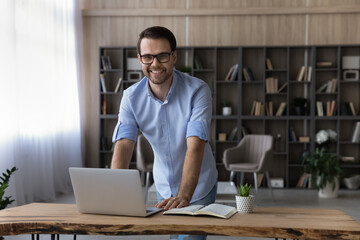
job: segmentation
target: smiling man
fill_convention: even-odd
[[[146,29],[140,33],[137,45],[138,57],[142,65],[142,70],[145,75],[143,79],[125,90],[120,106],[118,123],[114,132],[113,139],[115,146],[111,168],[128,168],[134,147],[138,131],[139,129],[150,143],[154,152],[154,162],[153,173],[158,199],[156,206],[167,209],[183,207],[194,204],[209,204],[215,201],[217,182],[217,172],[215,162],[209,142],[212,111],[212,101],[210,89],[204,81],[184,74],[174,69],[177,57],[175,36],[167,28],[157,26]],[[181,236],[180,239],[206,239],[206,236]]]

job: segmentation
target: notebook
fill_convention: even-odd
[[[130,169],[116,169],[94,168],[79,168],[71,167],[69,170],[77,208],[79,212],[84,213],[132,216],[146,217],[162,210],[154,207],[146,207],[143,194],[138,170]]]

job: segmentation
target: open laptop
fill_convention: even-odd
[[[82,213],[134,216],[145,217],[163,210],[155,207],[145,207],[144,197],[142,191],[139,172],[133,169],[114,169],[92,168],[80,168],[70,167],[69,171],[74,192],[75,199],[78,211]]]

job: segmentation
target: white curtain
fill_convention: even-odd
[[[71,191],[71,185],[67,167],[82,165],[80,97],[78,87],[81,82],[81,28],[81,19],[80,0],[0,0],[0,7],[0,80],[0,174],[8,168],[15,166],[19,169],[11,178],[10,185],[6,192],[5,196],[11,195],[15,200],[15,204],[20,205],[35,201],[53,201],[58,193],[65,193]]]

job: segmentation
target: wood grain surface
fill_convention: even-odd
[[[146,218],[88,214],[82,214],[78,212],[74,204],[61,204],[34,203],[7,209],[0,211],[0,235],[39,234],[68,234],[91,235],[130,235],[187,234],[197,234],[275,238],[310,239],[360,239],[360,224],[348,215],[339,210],[312,209],[298,208],[270,208],[256,207],[252,214],[236,214],[228,220],[211,217],[176,216],[157,214]]]

